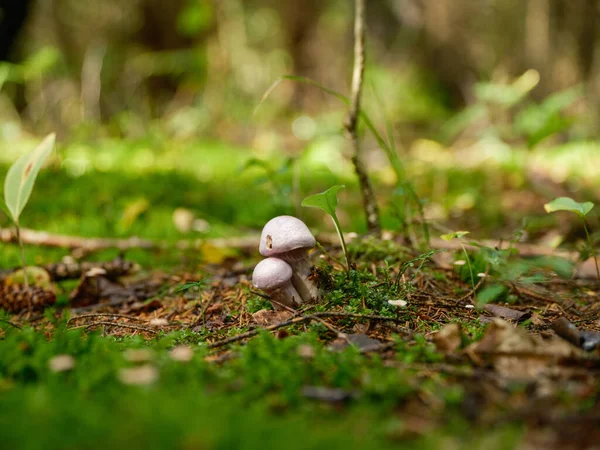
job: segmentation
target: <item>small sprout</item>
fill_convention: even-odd
[[[308,227],[298,218],[291,216],[278,216],[266,223],[262,231],[259,248],[261,255],[268,257],[276,257],[288,263],[293,268],[292,282],[301,297],[297,299],[298,303],[319,297],[319,291],[316,285],[309,279],[311,272],[311,265],[308,254],[309,250],[315,246],[316,242]]]
[[[344,185],[336,185],[323,192],[307,197],[302,201],[301,206],[318,208],[326,212],[331,217],[338,235],[345,258],[346,262],[346,271],[350,272],[350,264],[344,236],[342,232],[340,224],[336,214],[336,209],[338,205],[337,194],[339,190],[345,187]]]
[[[594,260],[598,279],[600,280],[600,270],[594,249],[593,248],[593,243],[590,236],[585,218],[595,205],[591,202],[579,203],[568,197],[559,197],[544,205],[544,209],[549,213],[560,211],[568,211],[577,214],[581,219],[583,223],[585,233],[586,233],[587,244]]]
[[[146,362],[152,360],[154,356],[153,352],[149,349],[127,349],[123,355],[126,360],[130,362],[137,363],[141,363]]]
[[[293,307],[302,303],[302,299],[293,285],[291,281],[292,277],[292,267],[280,258],[268,258],[258,263],[255,267],[252,278],[252,282],[255,287],[264,291],[269,294],[272,300],[289,307]],[[277,303],[273,303],[274,309],[282,309]]]
[[[465,260],[458,260],[454,262],[454,265],[461,266],[466,263],[468,265],[469,271],[470,276],[473,289],[475,289],[475,284],[472,266],[467,252],[462,241],[462,237],[470,233],[469,231],[457,231],[455,232],[446,234],[439,236],[444,240],[449,241],[455,238],[458,239],[461,247],[465,256]]]
[[[9,217],[12,219],[16,227],[18,241],[20,249],[22,266],[25,276],[24,280],[26,288],[29,289],[29,284],[26,270],[24,253],[20,230],[20,216],[28,201],[32,192],[35,181],[42,166],[50,154],[54,146],[55,138],[55,134],[51,133],[30,153],[23,156],[14,163],[9,169],[5,179],[4,188],[4,200]],[[30,302],[29,309],[31,310],[32,306]]]

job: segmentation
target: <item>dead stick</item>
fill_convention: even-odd
[[[367,221],[367,228],[369,232],[380,234],[380,221],[378,209],[372,186],[365,167],[360,156],[360,145],[357,128],[360,109],[360,99],[362,90],[365,62],[365,0],[355,0],[354,42],[354,65],[352,81],[350,107],[344,119],[344,126],[347,136],[352,141],[353,151],[352,161],[359,181],[363,204]]]
[[[131,329],[138,331],[147,332],[153,334],[157,334],[157,331],[144,327],[134,325],[115,322],[99,321],[98,322],[94,322],[90,324],[82,325],[69,328],[71,330],[84,328],[87,329],[101,325],[117,327]]]
[[[67,325],[72,322],[82,319],[91,318],[105,317],[116,318],[121,318],[136,321],[141,323],[145,323],[148,321],[134,317],[122,314],[108,313],[96,313],[92,314],[85,314],[72,317],[67,321]]]
[[[182,240],[175,243],[142,239],[134,237],[122,239],[100,238],[88,238],[77,236],[60,235],[22,228],[21,233],[24,244],[73,249],[80,248],[90,251],[95,251],[114,248],[122,250],[135,249],[147,249],[151,250],[172,248],[185,249],[195,248],[204,243],[219,248],[233,248],[250,251],[255,249],[260,238],[259,235],[250,235],[233,238],[224,238],[189,240]],[[579,253],[534,244],[520,243],[513,244],[491,240],[480,240],[479,244],[486,247],[504,249],[511,247],[519,251],[521,256],[558,256],[574,261],[578,259]],[[460,244],[456,240],[446,241],[439,238],[432,238],[430,244],[433,249],[461,250]],[[16,234],[12,229],[0,228],[0,242],[13,243],[17,242]],[[330,233],[319,233],[316,237],[320,243],[328,245],[338,242],[337,235]],[[478,250],[477,247],[466,244],[465,249],[470,250]]]
[[[350,313],[321,312],[305,316],[299,316],[261,329],[265,331],[273,331],[277,329],[312,320],[318,320],[322,317],[340,317],[355,318],[390,321],[396,322],[402,320],[402,319],[383,316],[369,315],[365,315]],[[221,347],[248,338],[255,336],[259,333],[260,329],[256,329],[212,343],[206,346],[211,349]]]

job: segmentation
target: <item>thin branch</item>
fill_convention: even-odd
[[[281,328],[313,320],[321,322],[321,318],[325,317],[356,318],[372,320],[378,320],[395,322],[404,321],[403,319],[398,318],[374,315],[367,315],[351,313],[338,312],[320,312],[309,315],[295,317],[285,321],[259,329],[255,329],[241,334],[216,341],[207,345],[209,349],[219,348],[235,342],[249,338],[257,335],[261,330],[266,331],[274,331]]]
[[[124,328],[153,334],[157,334],[158,331],[145,327],[134,325],[115,322],[101,321],[97,321],[99,322],[95,322],[88,324],[82,325],[69,328],[70,330],[79,329],[90,329],[99,325],[110,326],[120,328]]]
[[[121,314],[109,313],[96,313],[92,314],[86,314],[70,317],[66,324],[82,319],[93,318],[105,317],[116,318],[121,318],[139,322],[142,323],[146,323],[146,320],[141,319],[131,316]]]
[[[351,96],[350,107],[344,120],[344,126],[347,136],[351,140],[353,148],[353,153],[352,160],[359,182],[361,191],[362,199],[367,221],[368,232],[380,234],[380,221],[378,209],[372,186],[365,167],[360,156],[360,145],[357,128],[360,111],[360,99],[362,90],[365,61],[365,0],[355,0],[355,11],[354,34],[355,41],[354,48],[354,65],[351,90]]]

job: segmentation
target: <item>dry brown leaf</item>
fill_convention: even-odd
[[[451,323],[446,325],[436,333],[432,337],[437,350],[446,353],[451,353],[457,350],[461,346],[462,340],[462,329],[459,323]]]
[[[489,360],[497,372],[506,378],[515,379],[531,379],[547,373],[560,359],[577,356],[578,352],[574,347],[557,337],[546,340],[542,340],[538,337],[532,335],[522,328],[516,327],[501,319],[495,319],[488,328],[483,338],[465,349],[465,352],[477,362],[484,360]]]
[[[261,310],[251,315],[254,321],[254,322],[261,326],[265,327],[286,321],[293,316],[292,312],[284,310],[282,311],[265,310]]]

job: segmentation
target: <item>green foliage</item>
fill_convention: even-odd
[[[346,262],[346,270],[350,271],[350,263],[345,241],[338,218],[337,219],[336,209],[338,205],[337,194],[339,190],[346,186],[341,185],[336,185],[323,192],[307,197],[302,201],[301,206],[319,208],[328,214],[331,218],[333,222],[340,241]]]
[[[441,238],[446,241],[449,241],[456,238],[459,239],[470,233],[469,231],[457,231],[455,232],[441,235],[440,238]]]
[[[538,104],[533,104],[528,106],[519,112],[515,118],[515,128],[517,132],[526,136],[529,147],[533,147],[544,139],[557,133],[568,129],[573,123],[573,119],[567,118],[561,112],[583,96],[583,92],[582,87],[578,86],[552,94]]]
[[[582,220],[587,241],[587,246],[586,253],[590,254],[593,257],[596,269],[598,279],[600,280],[600,268],[596,256],[596,252],[594,248],[593,242],[587,227],[587,224],[585,219],[587,215],[592,209],[594,207],[594,203],[590,202],[579,203],[568,197],[559,197],[544,205],[546,212],[550,213],[558,211],[568,211],[577,214]]]
[[[185,283],[177,288],[176,289],[175,291],[176,293],[188,291],[188,290],[193,289],[200,291],[204,289],[206,286],[206,284],[211,280],[207,279],[200,279],[202,280],[191,282]]]
[[[544,207],[547,213],[550,213],[558,211],[567,211],[572,212],[583,218],[589,213],[594,206],[592,202],[579,203],[568,197],[559,197],[544,205]]]
[[[4,200],[13,221],[18,225],[20,215],[27,203],[32,192],[34,183],[41,168],[53,149],[55,138],[55,134],[50,134],[30,153],[22,157],[18,160],[10,167],[5,179],[4,188]]]

